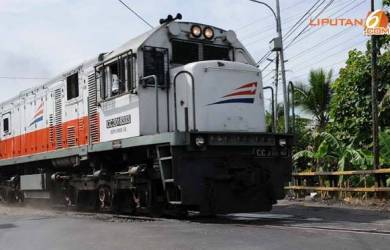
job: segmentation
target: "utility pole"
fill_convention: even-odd
[[[283,45],[282,31],[281,24],[280,7],[279,0],[276,0],[276,4],[277,22],[277,30],[278,36],[280,40],[281,45],[281,49],[279,53],[282,77],[283,96],[284,106],[284,119],[285,133],[289,133],[289,105],[288,101],[287,84],[285,70],[284,50]]]
[[[278,132],[277,125],[278,127],[278,88],[279,70],[279,53],[280,52],[276,51],[275,64],[275,94],[274,101],[275,99],[274,109],[274,113],[275,115],[274,120],[275,132]]]
[[[277,31],[277,37],[275,38],[271,41],[273,46],[272,51],[275,51],[279,52],[281,69],[282,77],[283,96],[284,108],[284,119],[285,133],[289,133],[289,109],[287,84],[285,72],[285,66],[283,43],[281,23],[280,6],[279,0],[276,0],[276,13],[270,5],[264,2],[257,0],[248,0],[262,5],[268,8],[272,13],[275,19]],[[277,58],[278,58],[278,53],[276,54]]]
[[[373,148],[373,165],[374,169],[379,169],[379,142],[378,135],[379,131],[378,118],[378,113],[377,90],[377,53],[378,55],[377,46],[377,40],[375,35],[371,35],[371,42],[372,46],[371,51],[371,81],[372,103],[372,126]],[[371,0],[371,11],[375,11],[375,7],[374,0]]]

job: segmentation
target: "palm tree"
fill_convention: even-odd
[[[322,68],[318,70],[311,70],[309,76],[309,81],[308,85],[301,84],[297,84],[295,88],[295,104],[297,107],[301,107],[303,111],[307,112],[314,116],[315,124],[316,127],[319,132],[323,132],[329,120],[329,115],[328,115],[331,93],[330,87],[332,76],[332,70],[326,73]]]

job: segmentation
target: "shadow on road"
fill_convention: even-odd
[[[17,228],[16,227],[16,225],[7,223],[5,224],[0,224],[0,230],[3,229]]]
[[[390,232],[390,213],[370,210],[345,208],[327,207],[320,207],[297,205],[285,205],[283,206],[276,206],[271,212],[246,213],[242,213],[223,215],[219,215],[214,218],[203,218],[195,215],[189,217],[189,221],[198,223],[221,224],[235,224],[243,226],[247,225],[268,226],[302,226],[307,225],[319,227],[332,225],[331,226],[354,228],[365,230],[377,229]]]

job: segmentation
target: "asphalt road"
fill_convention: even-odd
[[[0,206],[0,250],[43,250],[70,249],[74,250],[127,249],[236,249],[335,249],[390,249],[390,212],[385,212],[343,208],[336,208],[309,206],[292,203],[285,203],[276,207],[271,213],[238,214],[219,217],[215,219],[205,219],[193,218],[185,220],[157,219],[100,214],[96,215],[87,213],[56,211],[44,209],[8,207]]]

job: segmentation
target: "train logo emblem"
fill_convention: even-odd
[[[246,83],[235,89],[229,93],[220,98],[222,100],[213,103],[207,104],[210,105],[220,104],[233,103],[244,103],[253,104],[255,99],[255,96],[257,88],[257,82],[252,82],[250,83]]]
[[[33,115],[32,121],[29,126],[31,127],[33,125],[38,123],[39,122],[43,121],[44,106],[43,105],[44,103],[42,102],[38,107],[35,112],[34,117]]]

